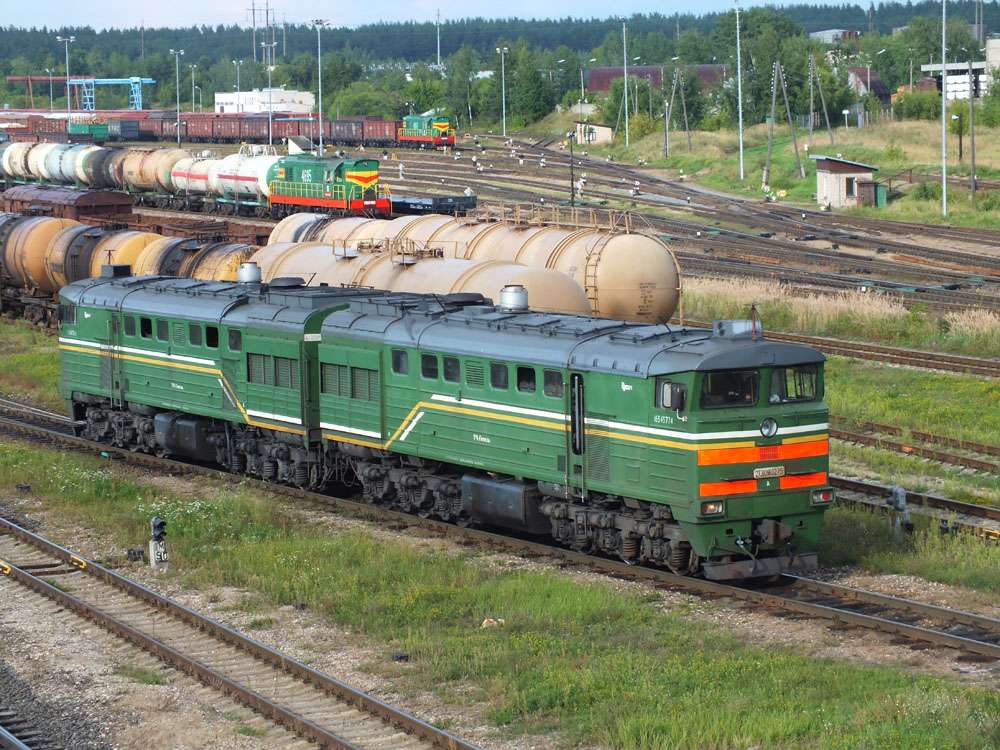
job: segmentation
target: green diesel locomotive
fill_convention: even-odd
[[[106,267],[104,276],[72,283],[61,291],[61,389],[82,436],[139,451],[213,461],[231,471],[316,490],[358,486],[369,501],[461,523],[478,523],[553,537],[563,544],[716,579],[759,577],[814,568],[822,518],[833,497],[828,481],[828,413],[823,398],[823,354],[804,346],[768,341],[747,321],[720,321],[709,331],[529,311],[521,288],[506,289],[498,306],[477,295],[442,296],[303,286],[298,278],[262,283],[255,265],[246,264],[238,284],[128,275],[128,267]]]

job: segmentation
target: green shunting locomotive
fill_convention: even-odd
[[[254,264],[246,264],[237,283],[129,276],[128,267],[106,267],[104,276],[72,283],[61,291],[61,391],[84,437],[132,449],[213,462],[232,471],[305,488],[342,491],[351,485],[371,502],[460,523],[473,523],[547,536],[572,547],[715,579],[763,577],[814,568],[823,516],[833,497],[828,481],[828,411],[823,399],[823,355],[807,346],[769,341],[747,321],[717,321],[710,331],[529,311],[522,287],[506,288],[497,306],[477,295],[427,295],[303,286],[300,279],[279,279],[264,285]]]

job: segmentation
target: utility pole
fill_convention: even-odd
[[[776,61],[777,71],[781,85],[786,112],[786,116],[790,131],[793,148],[799,172],[802,179],[806,177],[804,167],[801,161],[797,144],[797,139],[795,126],[791,116],[786,84],[781,63]]]
[[[627,57],[627,48],[626,21],[622,17],[623,53],[624,92],[625,136],[625,147],[628,148],[630,144],[629,125],[628,100],[628,80]]]
[[[175,56],[175,79],[176,101],[176,135],[177,145],[179,146],[181,142],[180,127],[180,106],[179,83],[179,57],[184,55],[184,50],[178,50],[170,49],[169,53]]]
[[[972,60],[968,60],[969,88],[970,93],[969,106],[970,144],[970,191],[974,201],[975,198],[976,184],[975,138],[974,104],[975,100],[973,82]]]
[[[762,177],[762,185],[765,186],[769,185],[769,176],[772,159],[774,128],[774,122],[776,110],[776,99],[778,62],[774,61],[772,68],[772,82],[771,89],[772,93],[771,100],[770,114],[768,126],[768,136],[767,155]]]
[[[740,178],[741,182],[745,179],[744,164],[743,116],[742,95],[741,48],[740,21],[740,13],[739,0],[735,0],[736,4],[735,12],[736,14],[736,40],[737,74],[738,113],[739,168]]]
[[[71,95],[69,65],[69,45],[75,41],[75,36],[57,36],[57,41],[64,43],[65,47],[65,60],[66,82],[67,110],[67,118],[71,119]],[[29,86],[30,84],[30,75],[29,77]]]
[[[819,75],[818,68],[814,56],[811,59],[824,116],[826,126],[831,145],[834,145],[834,138],[832,129],[827,110],[821,79]]]
[[[190,64],[189,66],[191,73],[191,111],[193,112],[195,109],[195,71],[197,67],[197,64]]]
[[[678,70],[675,68],[673,76],[671,91],[669,102],[668,112],[672,116],[674,112],[674,106],[675,96],[678,85]],[[669,120],[666,127],[667,137],[665,151],[666,151],[665,155],[669,157]]]
[[[505,75],[505,55],[509,52],[509,48],[505,46],[496,48],[497,53],[501,56],[502,108],[502,134],[505,139],[507,135],[506,120],[506,98]]]
[[[274,67],[273,61],[274,53],[277,42],[275,41],[270,43],[264,42],[261,43],[265,56],[269,47],[272,64],[267,65],[268,81],[268,146],[273,145],[273,97],[272,74]]]
[[[947,217],[947,87],[946,53],[947,47],[946,35],[947,31],[946,0],[942,0],[941,4],[942,14],[941,45],[941,58],[942,68],[941,91],[941,172],[942,200],[941,208],[943,217]]]
[[[685,129],[689,152],[693,150],[691,130],[689,126],[684,89],[684,82],[681,80],[679,87]]]
[[[241,106],[240,101],[241,97],[240,82],[240,69],[244,61],[242,59],[230,61],[234,64],[236,71],[236,110],[238,114],[241,110]]]
[[[911,55],[909,62],[909,93],[913,93],[913,60]]]
[[[441,68],[441,55],[440,26],[440,11],[438,8],[437,15],[436,27],[437,35],[437,65],[439,71]]]
[[[664,99],[664,131],[663,154],[665,158],[669,156],[669,105],[666,99]]]
[[[323,144],[323,124],[324,117],[322,91],[322,67],[321,44],[321,32],[328,22],[322,19],[313,19],[313,25],[315,26],[317,34],[317,54],[318,76],[318,99],[317,122],[319,134],[318,142],[319,146],[319,153],[322,157],[324,151]]]
[[[256,15],[257,9],[255,0],[251,0],[250,10],[252,30],[252,50],[254,63],[256,64],[257,60],[257,56],[256,25]]]
[[[49,68],[45,68],[46,74],[47,72],[49,79],[50,97],[50,112],[54,111],[53,86],[53,70]]]
[[[814,105],[814,90],[813,67],[813,60],[811,55],[808,60],[809,92],[809,120],[807,146],[811,148],[813,135]]]
[[[569,142],[570,154],[570,206],[575,208],[575,184],[574,161],[574,143],[576,135],[575,132],[567,133]]]

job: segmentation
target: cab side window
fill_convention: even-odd
[[[460,364],[458,359],[454,357],[443,357],[443,376],[445,381],[450,382],[460,382]]]
[[[424,378],[431,379],[438,379],[438,359],[436,355],[430,354],[423,354],[421,357],[421,374]]]
[[[509,371],[508,366],[504,363],[490,362],[490,383],[492,388],[501,390],[505,390],[509,388]]]
[[[521,366],[517,366],[517,387],[519,392],[528,392],[532,393],[536,391],[536,372],[533,367]]]
[[[136,327],[135,318],[131,316],[124,316],[124,331],[125,335],[134,337],[136,334]]]
[[[545,370],[543,374],[543,391],[546,396],[553,397],[562,397],[563,393],[563,381],[561,372],[550,370]]]
[[[396,374],[404,375],[409,373],[408,352],[394,348],[391,353],[391,361],[392,371]]]

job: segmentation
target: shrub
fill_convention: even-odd
[[[894,105],[894,114],[901,119],[923,119],[932,120],[937,118],[940,114],[941,101],[938,93],[934,91],[915,91],[902,94],[897,99]]]

